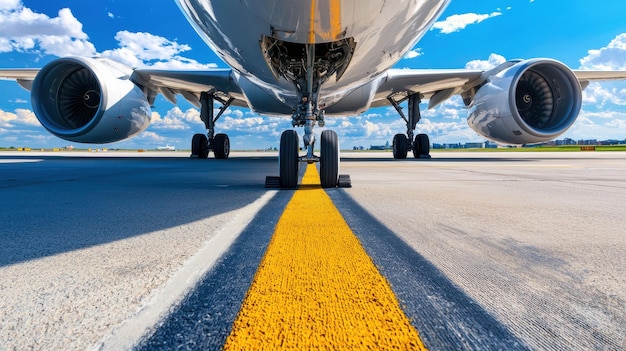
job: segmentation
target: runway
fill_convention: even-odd
[[[0,330],[0,350],[27,349],[173,349],[220,349],[232,334],[242,333],[235,322],[243,315],[268,317],[287,310],[287,302],[263,312],[245,312],[245,302],[264,295],[253,288],[266,286],[259,277],[270,256],[289,261],[276,267],[287,267],[300,256],[306,258],[300,272],[313,263],[311,245],[304,245],[303,254],[290,247],[291,232],[279,246],[277,223],[286,216],[297,222],[327,222],[328,214],[317,217],[303,208],[287,214],[298,194],[315,205],[312,184],[297,190],[268,190],[263,187],[265,175],[278,175],[275,153],[234,153],[230,160],[194,160],[181,153],[1,153],[0,158]],[[354,237],[390,288],[400,312],[409,322],[407,331],[395,335],[420,335],[407,339],[406,349],[417,349],[420,341],[429,350],[464,349],[626,350],[626,253],[625,153],[433,153],[433,160],[393,160],[390,153],[342,153],[342,173],[351,174],[353,188],[324,190]],[[300,317],[269,323],[255,319],[246,323],[266,333],[265,325],[275,325],[283,338],[311,346],[324,338],[310,336],[320,329]],[[355,325],[365,317],[319,303],[326,300],[317,293],[308,298],[306,291],[331,284],[309,272],[284,279],[306,290],[294,295],[317,302],[319,309]],[[354,330],[383,336],[383,329],[393,330],[404,322],[375,322],[389,320],[370,311],[373,322]],[[323,274],[334,253],[325,247],[315,268]],[[350,265],[357,256],[341,244],[337,256],[346,256]],[[330,321],[325,314],[317,316],[322,325],[340,325]],[[290,331],[300,329],[310,334],[287,337]],[[334,338],[367,342],[366,336]],[[282,278],[292,273],[269,269]],[[269,301],[251,304],[266,307]],[[364,289],[376,293],[385,288]],[[354,268],[354,276],[365,268]]]

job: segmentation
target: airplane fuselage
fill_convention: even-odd
[[[276,42],[294,44],[350,43],[352,51],[346,66],[324,82],[320,89],[319,102],[331,114],[340,112],[358,113],[367,109],[371,100],[371,84],[406,54],[429,29],[448,4],[449,0],[284,0],[246,0],[238,1],[176,0],[189,21],[205,42],[232,68],[254,86],[246,89],[245,82],[240,82],[251,107],[261,113],[289,113],[290,106],[295,106],[299,98],[293,82],[273,70],[268,52]],[[255,88],[273,96],[275,104],[268,104],[264,98],[255,99]]]

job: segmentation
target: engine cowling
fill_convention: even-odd
[[[479,134],[490,140],[506,144],[528,144],[539,143],[551,140],[562,134],[575,122],[582,105],[582,95],[580,83],[572,71],[562,63],[548,59],[534,59],[519,62],[488,78],[486,84],[479,88],[469,106],[468,115],[468,124]]]
[[[41,124],[51,133],[65,140],[84,143],[107,143],[119,141],[135,136],[149,126],[151,115],[150,106],[141,89],[128,79],[133,69],[110,60],[98,58],[68,57],[55,60],[44,66],[35,78],[31,91],[31,96],[34,112]]]

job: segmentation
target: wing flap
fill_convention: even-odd
[[[419,92],[423,98],[434,100],[429,103],[429,108],[435,107],[452,96],[459,94],[483,83],[491,71],[469,70],[465,69],[453,70],[428,70],[406,69],[391,69],[382,80],[370,107],[389,106],[388,97],[395,95],[407,95]],[[626,71],[601,71],[573,70],[584,89],[592,81],[609,81],[626,79]]]
[[[371,107],[391,105],[387,98],[397,94],[408,94],[419,93],[425,98],[429,99],[434,98],[438,101],[434,103],[433,107],[453,95],[461,93],[466,84],[480,78],[483,71],[462,69],[458,70],[428,70],[406,69],[390,69],[380,84],[375,95]]]
[[[175,100],[175,94],[180,94],[193,104],[197,105],[198,97],[201,92],[211,91],[226,96],[236,98],[233,102],[233,106],[249,107],[240,88],[233,79],[231,69],[215,69],[204,71],[186,71],[143,69],[135,69],[132,75],[131,79],[139,84],[147,87],[154,91],[161,93],[170,101]]]
[[[0,69],[0,79],[12,80],[16,80],[19,85],[23,88],[30,91],[32,87],[32,83],[35,77],[40,70],[41,69]]]
[[[622,80],[626,79],[626,71],[599,71],[577,70],[572,71],[580,81],[585,81],[589,82],[596,81],[601,81]]]

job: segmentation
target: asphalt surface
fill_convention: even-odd
[[[328,190],[334,203],[394,291],[402,307],[429,349],[477,349],[626,350],[626,239],[625,233],[626,153],[435,153],[432,160],[393,161],[389,153],[344,153],[341,173],[351,174],[353,188]],[[233,223],[242,225],[241,233],[199,280],[193,280],[162,308],[159,320],[138,334],[141,348],[216,349],[224,343],[271,236],[274,226],[294,191],[269,192],[263,186],[265,175],[277,175],[276,155],[236,153],[228,160],[193,160],[180,153],[130,154],[57,154],[9,153],[0,155],[0,336],[0,350],[43,349],[104,349],[153,302],[183,267]],[[265,199],[249,222],[244,221],[244,208]]]

